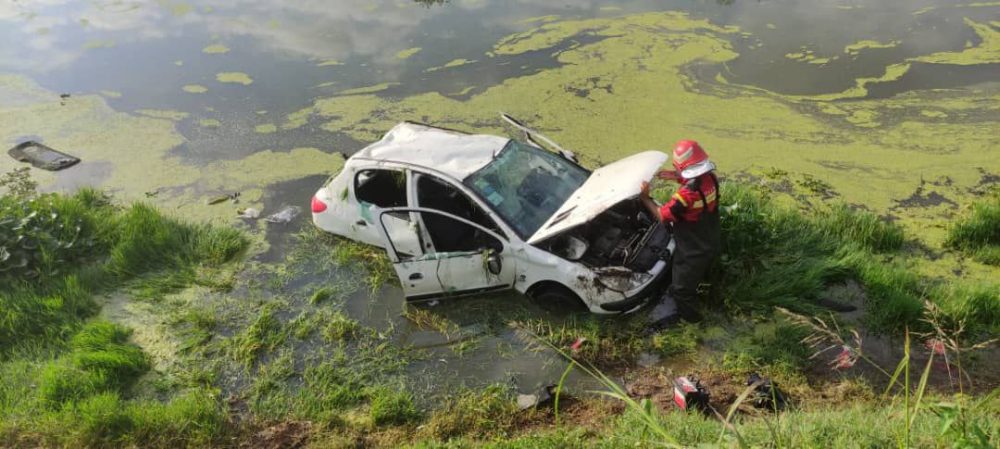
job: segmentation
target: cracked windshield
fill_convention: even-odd
[[[956,0],[301,0],[0,0],[0,198],[0,447],[977,447],[1000,446],[1000,126],[1000,2]]]

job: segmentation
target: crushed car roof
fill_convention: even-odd
[[[361,150],[351,157],[372,159],[411,164],[431,168],[461,180],[488,164],[510,139],[488,135],[475,135],[409,122],[402,122],[394,127],[379,141]]]

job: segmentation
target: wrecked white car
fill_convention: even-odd
[[[594,313],[619,313],[635,310],[669,280],[669,260],[675,245],[668,229],[646,213],[637,198],[641,180],[650,180],[669,156],[656,150],[635,154],[591,172],[576,163],[570,152],[549,152],[538,145],[496,136],[468,134],[404,121],[392,129],[382,139],[349,157],[342,171],[318,191],[312,200],[313,221],[321,230],[387,249],[408,300],[414,301],[514,288],[544,304],[581,304]],[[527,142],[534,142],[537,134],[507,116],[503,117],[525,132]]]

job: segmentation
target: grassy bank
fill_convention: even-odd
[[[99,191],[84,189],[72,195],[37,194],[22,171],[3,177],[4,196],[0,197],[0,377],[0,446],[79,446],[102,447],[137,446],[204,445],[221,438],[226,417],[213,389],[187,388],[168,401],[132,398],[134,384],[151,369],[147,354],[129,341],[130,330],[111,322],[91,319],[98,310],[95,295],[125,288],[139,298],[154,298],[161,293],[196,283],[217,285],[211,274],[246,248],[247,240],[236,230],[189,224],[168,217],[141,202],[124,208],[115,205]]]
[[[900,335],[904,329],[928,330],[924,305],[929,301],[940,308],[939,320],[952,330],[964,325],[967,337],[996,335],[1000,328],[1000,284],[993,282],[967,282],[960,279],[934,279],[918,276],[907,264],[916,243],[908,242],[901,228],[869,211],[842,204],[822,205],[805,210],[796,209],[776,201],[777,193],[763,186],[732,182],[724,184],[722,222],[723,254],[710,273],[701,299],[708,323],[729,323],[730,334],[721,339],[742,338],[739,323],[750,317],[753,322],[769,321],[775,306],[810,315],[831,313],[825,302],[832,286],[855,282],[862,287],[861,297],[848,304],[864,310],[859,325],[869,332]],[[519,327],[539,336],[556,347],[565,348],[581,337],[587,341],[576,353],[577,357],[605,368],[618,367],[633,361],[640,352],[649,351],[667,356],[691,350],[691,342],[717,334],[722,330],[680,328],[650,339],[642,339],[643,318],[639,315],[629,320],[583,315],[560,323],[538,320],[519,322]],[[969,234],[983,235],[980,217]],[[673,192],[660,190],[653,193],[664,199]]]
[[[969,213],[960,219],[949,228],[946,245],[959,250],[984,264],[996,266],[1000,265],[1000,189],[993,189],[985,198],[972,204]]]
[[[948,329],[966,326],[958,345],[997,333],[997,286],[921,278],[906,268],[912,245],[898,227],[871,213],[839,204],[803,212],[779,204],[766,188],[734,183],[725,186],[724,255],[704,292],[706,323],[679,325],[652,337],[642,336],[643,317],[541,316],[508,308],[480,319],[490,322],[475,332],[503,332],[510,323],[533,342],[535,338],[633,382],[639,354],[690,360],[689,368],[719,381],[712,389],[723,401],[735,399],[748,372],[759,372],[777,381],[798,401],[779,416],[739,409],[727,426],[717,419],[676,412],[668,404],[637,402],[640,393],[608,401],[589,397],[563,398],[557,415],[551,403],[520,411],[512,384],[462,387],[441,398],[423,398],[419,383],[405,377],[405,368],[442,354],[401,345],[394,327],[376,329],[347,315],[346,298],[358,290],[370,297],[393,273],[382,252],[306,229],[281,264],[248,264],[236,279],[226,267],[247,245],[239,231],[175,221],[147,205],[116,206],[100,192],[84,190],[72,195],[36,194],[25,179],[13,179],[0,203],[4,258],[0,283],[0,446],[189,447],[279,444],[307,440],[312,447],[606,447],[670,445],[814,447],[894,446],[904,437],[914,446],[938,446],[951,441],[996,444],[1000,411],[996,395],[974,398],[936,393],[915,403],[902,392],[922,390],[919,372],[905,381],[910,387],[881,400],[874,387],[851,373],[816,386],[814,349],[801,343],[816,331],[774,311],[777,306],[809,316],[827,316],[824,301],[830,287],[855,282],[862,291],[856,303],[866,311],[858,322],[832,319],[845,326],[838,336],[847,338],[852,327],[897,335],[905,328],[934,331],[925,308],[932,303],[936,324]],[[156,357],[138,347],[131,329],[94,317],[100,294],[127,295],[132,303],[154,304],[179,342],[176,366],[164,373],[153,368]],[[402,311],[421,331],[459,334],[459,326],[436,308]],[[176,300],[191,285],[214,300]],[[855,397],[818,401],[836,393]],[[873,416],[886,426],[865,425]],[[667,385],[662,372],[653,383]],[[320,273],[302,283],[303,273]]]

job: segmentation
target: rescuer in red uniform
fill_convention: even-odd
[[[719,211],[719,184],[715,172],[715,166],[697,142],[690,140],[680,140],[673,150],[673,165],[676,171],[661,171],[657,176],[664,179],[674,179],[682,185],[666,204],[659,206],[649,197],[650,185],[643,181],[639,198],[650,213],[664,224],[672,223],[676,247],[673,255],[672,282],[669,288],[649,313],[650,331],[655,331],[663,328],[680,318],[690,321],[698,321],[702,317],[693,306],[697,298],[697,289],[714,259],[720,252],[721,243]]]

